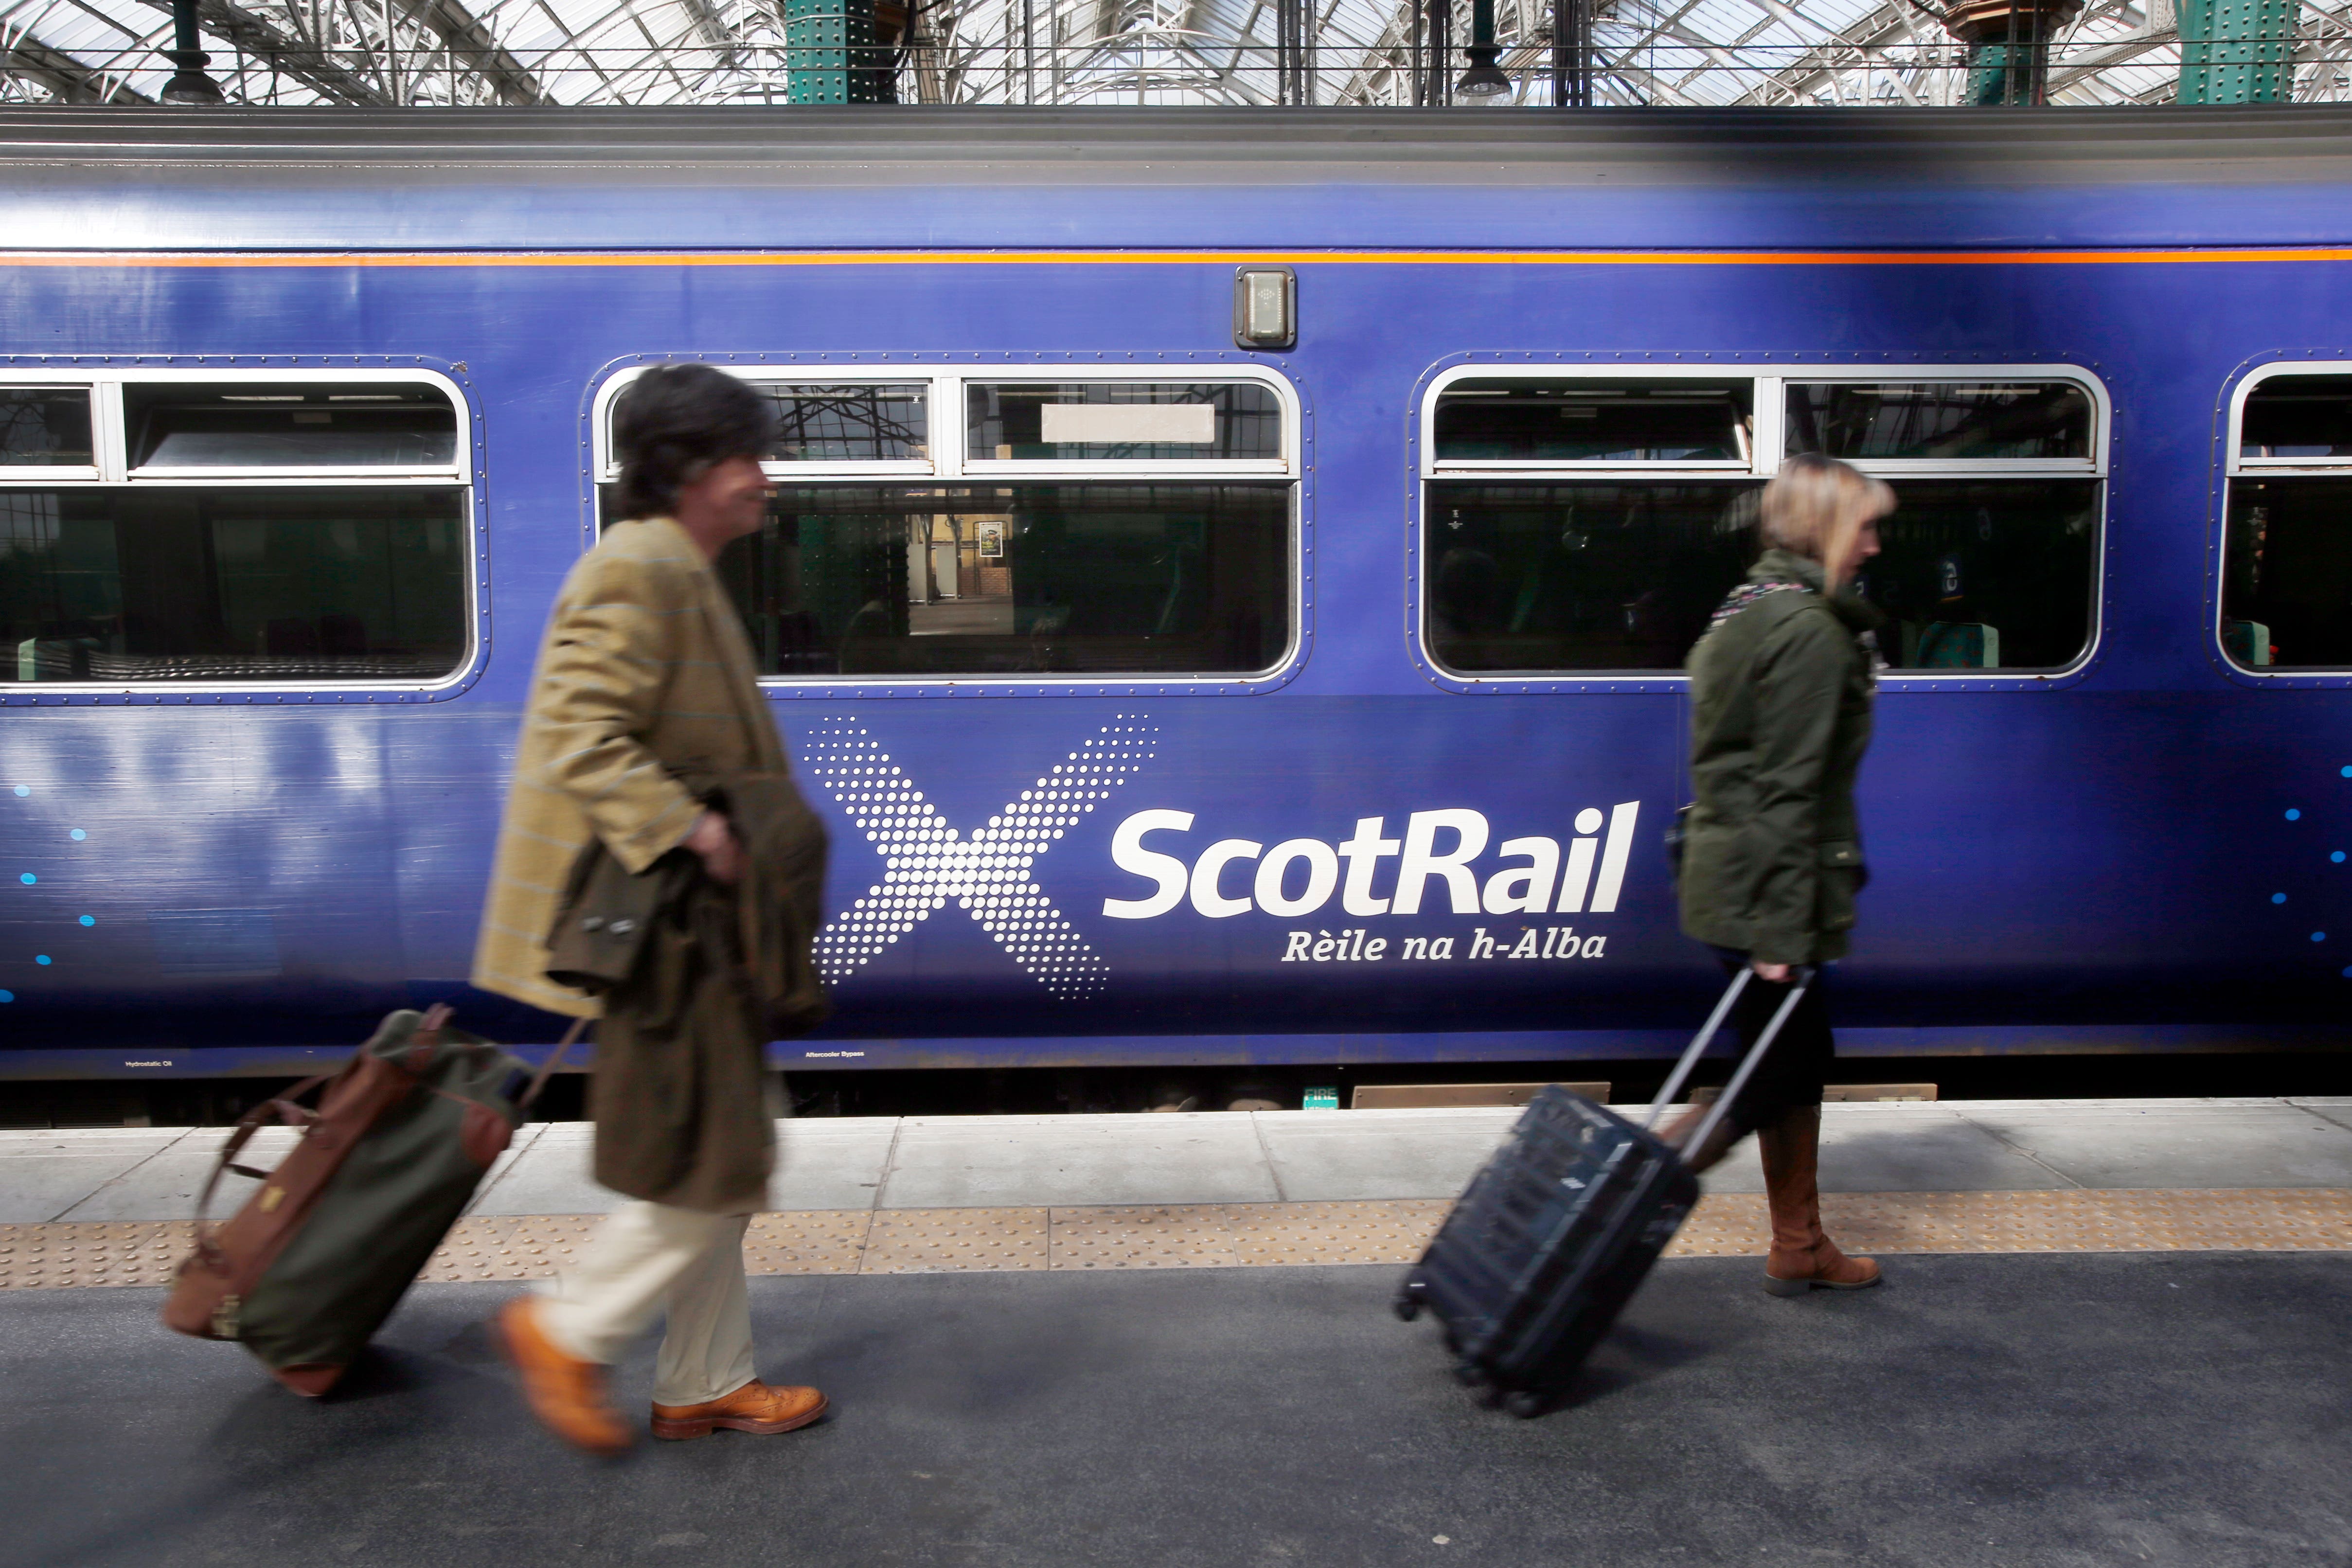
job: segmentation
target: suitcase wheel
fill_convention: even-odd
[[[1467,1388],[1477,1389],[1487,1387],[1490,1382],[1489,1376],[1486,1370],[1474,1362],[1466,1359],[1457,1363],[1454,1369],[1454,1374],[1458,1382]]]
[[[1540,1415],[1548,1410],[1550,1402],[1539,1391],[1522,1389],[1511,1393],[1503,1399],[1503,1405],[1513,1416],[1522,1419],[1531,1419]]]
[[[1408,1292],[1398,1296],[1392,1303],[1392,1310],[1399,1320],[1407,1322],[1414,1321],[1420,1314],[1421,1307],[1419,1301]]]

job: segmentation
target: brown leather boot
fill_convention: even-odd
[[[1817,1179],[1821,1107],[1817,1104],[1797,1108],[1759,1133],[1773,1234],[1764,1288],[1774,1296],[1798,1296],[1816,1288],[1854,1290],[1880,1283],[1880,1268],[1873,1259],[1846,1258],[1826,1237],[1821,1226]]]
[[[606,1367],[570,1356],[550,1341],[537,1321],[541,1305],[533,1296],[524,1296],[508,1303],[492,1323],[493,1336],[504,1355],[520,1373],[526,1399],[543,1424],[562,1439],[591,1453],[609,1457],[627,1450],[634,1438],[630,1427],[605,1400]]]
[[[824,1394],[813,1387],[768,1385],[756,1380],[717,1400],[688,1405],[652,1405],[651,1431],[656,1438],[676,1440],[706,1436],[719,1427],[758,1435],[782,1433],[810,1425],[824,1415],[830,1403]]]
[[[1670,1145],[1683,1151],[1682,1158],[1687,1167],[1696,1173],[1703,1173],[1721,1161],[1740,1135],[1727,1115],[1709,1133],[1705,1144],[1701,1148],[1684,1150],[1682,1146],[1709,1112],[1712,1101],[1703,1101],[1693,1106],[1661,1132],[1662,1139]]]

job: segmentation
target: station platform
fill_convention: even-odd
[[[1385,1310],[1398,1275],[1517,1112],[1477,1110],[811,1120],[780,1122],[781,1170],[749,1243],[763,1376],[825,1386],[835,1414],[806,1434],[646,1447],[610,1466],[562,1450],[529,1422],[479,1324],[518,1282],[558,1269],[613,1199],[587,1179],[587,1126],[529,1127],[344,1390],[316,1405],[286,1394],[233,1348],[171,1336],[153,1318],[222,1129],[0,1133],[0,1495],[11,1511],[0,1562],[166,1563],[604,1562],[1303,1564],[1420,1563],[2352,1563],[2352,1513],[2340,1500],[2352,1434],[2352,1099],[1834,1103],[1824,1110],[1825,1220],[1845,1247],[1886,1260],[1883,1289],[1780,1301],[1755,1289],[1766,1224],[1752,1148],[1709,1175],[1707,1196],[1561,1409],[1529,1423],[1478,1408],[1452,1380],[1431,1323],[1400,1324]],[[618,1374],[624,1399],[646,1398],[651,1342]]]
[[[855,1273],[1407,1262],[1519,1113],[1506,1108],[1193,1114],[806,1119],[779,1122],[779,1170],[751,1240],[753,1268],[771,1273]],[[1840,1102],[1825,1106],[1822,1178],[1828,1220],[1855,1250],[1900,1253],[2352,1247],[2352,1099]],[[187,1219],[225,1133],[219,1128],[0,1132],[0,1289],[162,1282],[184,1248]],[[522,1279],[551,1272],[617,1197],[589,1179],[590,1125],[555,1121],[525,1127],[425,1279]],[[1705,1179],[1707,1194],[1669,1256],[1760,1254],[1767,1237],[1760,1171],[1752,1140]],[[273,1129],[251,1145],[264,1165],[292,1134]],[[226,1176],[215,1209],[230,1213],[249,1184]]]

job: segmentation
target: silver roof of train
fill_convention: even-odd
[[[950,165],[960,178],[1101,181],[1109,174],[1238,180],[1314,168],[1367,175],[1420,166],[1450,181],[1540,167],[1553,178],[1633,173],[1716,178],[1759,163],[1830,174],[1859,168],[1998,171],[2029,177],[2038,166],[2080,178],[2089,164],[2122,176],[2194,181],[2227,167],[2294,178],[2352,156],[2352,105],[2132,110],[1649,110],[1511,113],[1485,110],[930,108],[914,107],[475,110],[0,108],[0,165],[46,163],[561,166],[644,174],[678,165],[831,169],[857,179],[888,179],[914,168],[933,181]]]
[[[1725,110],[1499,114],[1490,111],[937,110],[0,110],[0,185],[10,216],[0,247],[24,251],[780,248],[1898,248],[2347,245],[2352,200],[2352,109],[2318,107],[2231,110]]]

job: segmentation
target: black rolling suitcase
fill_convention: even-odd
[[[1533,1416],[1546,1409],[1612,1324],[1698,1199],[1698,1180],[1653,1128],[1687,1079],[1752,975],[1741,968],[1639,1126],[1555,1085],[1531,1100],[1508,1142],[1475,1176],[1402,1285],[1394,1310],[1410,1321],[1425,1307],[1442,1321],[1460,1380],[1517,1415]],[[1800,970],[1796,983],[1689,1142],[1697,1144],[1727,1111],[1802,995],[1812,976]]]

